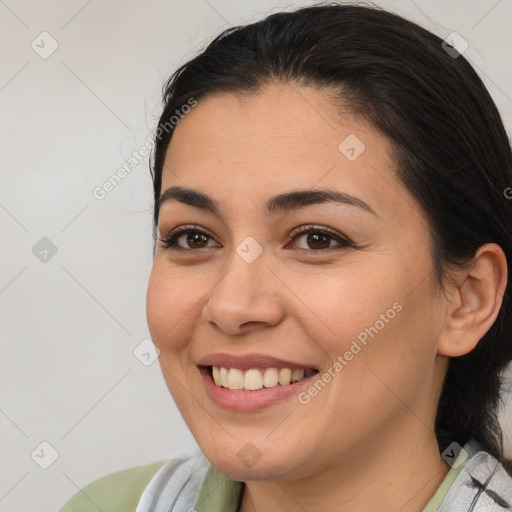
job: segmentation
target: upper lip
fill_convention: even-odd
[[[253,368],[271,368],[269,367],[297,369],[299,368],[310,369],[316,369],[308,364],[304,364],[274,357],[262,354],[255,354],[235,355],[224,353],[209,354],[198,361],[198,366],[220,366],[228,368],[236,368],[242,370],[247,370]]]

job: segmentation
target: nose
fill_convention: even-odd
[[[209,300],[202,310],[202,319],[209,324],[225,333],[233,335],[244,334],[253,329],[258,330],[263,328],[277,325],[283,318],[285,309],[282,294],[283,285],[268,266],[262,253],[255,261],[248,263],[235,252],[228,269],[220,277],[210,292]]]

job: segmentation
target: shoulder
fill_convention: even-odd
[[[442,512],[447,512],[467,510],[467,505],[471,505],[474,512],[492,510],[498,511],[512,510],[512,478],[498,461],[488,453],[481,450],[477,443],[472,442],[467,463],[454,482],[438,510]]]
[[[162,460],[147,465],[131,468],[106,475],[90,483],[70,498],[59,512],[97,512],[98,509],[107,511],[120,510],[124,512],[135,512],[144,495],[149,496],[147,491],[150,484],[161,481],[162,477],[171,483],[182,480],[188,476],[196,469],[200,461],[197,454],[196,456]]]

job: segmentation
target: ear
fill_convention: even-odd
[[[445,324],[440,334],[438,344],[438,353],[450,357],[457,357],[468,353],[475,348],[478,343],[491,327],[496,319],[500,310],[507,283],[507,266],[506,257],[500,246],[494,243],[488,243],[479,247],[476,253],[471,268],[461,273],[458,279],[456,288],[452,294],[453,300],[447,304]]]

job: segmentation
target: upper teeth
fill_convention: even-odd
[[[305,376],[305,369],[275,368],[265,368],[267,369],[253,368],[243,372],[241,369],[213,366],[212,371],[213,378],[216,385],[235,390],[255,390],[272,387],[279,385],[285,385],[302,380]]]

